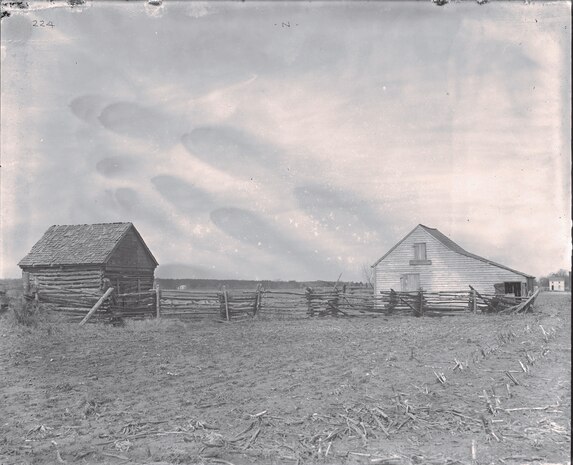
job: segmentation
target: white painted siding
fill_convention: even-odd
[[[527,283],[526,277],[521,275],[470,257],[452,251],[422,228],[418,227],[399,245],[375,267],[375,293],[392,289],[400,291],[400,276],[407,273],[420,273],[420,285],[424,290],[433,291],[458,290],[468,290],[470,284],[480,292],[489,293],[495,293],[494,284],[509,281]],[[427,260],[431,260],[431,264],[421,264],[411,265],[409,260],[414,260],[414,243],[426,242]]]
[[[549,289],[555,291],[564,291],[565,289],[565,282],[561,280],[550,280],[549,283]]]

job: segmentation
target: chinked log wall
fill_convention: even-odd
[[[81,320],[98,301],[105,291],[90,292],[85,290],[76,290],[57,286],[39,285],[37,287],[32,286],[26,298],[36,298],[41,303],[45,304],[56,313],[65,316],[70,321]],[[150,318],[156,316],[156,290],[150,290],[138,293],[129,293],[117,294],[115,290],[108,296],[89,321],[104,321],[116,317],[139,318]]]
[[[153,269],[144,269],[121,267],[116,267],[106,266],[104,273],[104,277],[110,280],[110,285],[114,287],[119,293],[133,293],[144,292],[153,288],[154,280],[154,273]]]
[[[26,291],[33,286],[51,286],[60,288],[64,290],[68,289],[85,290],[97,292],[102,286],[103,270],[99,268],[85,268],[75,269],[72,274],[70,271],[57,268],[46,267],[46,268],[32,268],[25,272],[23,277],[25,290]]]
[[[63,313],[76,314],[85,314],[102,294],[101,290],[102,286],[103,273],[100,268],[83,268],[75,270],[73,274],[68,271],[57,268],[44,267],[31,269],[23,273],[24,293],[28,295],[32,294],[37,297],[39,301],[50,304],[56,309]]]
[[[495,300],[497,296],[481,294],[473,290],[465,291],[423,292],[407,293],[391,291],[375,296],[368,289],[362,288],[291,290],[265,290],[260,287],[254,291],[183,291],[154,289],[135,293],[112,294],[105,305],[95,315],[94,321],[114,317],[147,318],[157,317],[168,318],[220,320],[236,320],[248,318],[258,315],[271,318],[304,318],[320,316],[355,316],[405,314],[418,316],[457,315],[469,312],[524,312],[530,310],[537,294],[530,298]],[[55,310],[77,318],[82,318],[101,296],[102,292],[87,292],[40,284],[35,291],[40,301],[54,305]]]

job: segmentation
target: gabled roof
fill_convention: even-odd
[[[106,263],[122,239],[130,230],[134,231],[156,266],[157,262],[132,223],[127,223],[108,223],[73,225],[54,225],[49,228],[31,250],[19,263],[19,267],[32,266],[41,266],[102,264]]]
[[[379,263],[395,249],[414,232],[419,227],[436,239],[446,247],[451,250],[459,254],[484,262],[498,267],[521,275],[527,278],[533,278],[535,277],[516,270],[474,254],[467,251],[435,228],[431,228],[421,224],[419,224],[409,233],[393,247],[382,257],[371,266],[374,267]]]

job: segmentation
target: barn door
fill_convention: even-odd
[[[515,297],[519,297],[523,295],[522,290],[525,284],[520,282],[506,282],[504,283],[505,287],[505,294],[508,295],[514,295]]]
[[[409,273],[403,275],[400,277],[401,289],[402,292],[415,292],[419,290],[420,286],[420,277],[419,273]]]

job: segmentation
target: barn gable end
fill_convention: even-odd
[[[411,291],[420,288],[430,291],[467,290],[469,285],[484,293],[509,293],[524,294],[533,290],[533,276],[528,275],[468,252],[436,229],[422,225],[418,225],[373,265],[375,273],[375,293],[392,289],[399,291]]]

